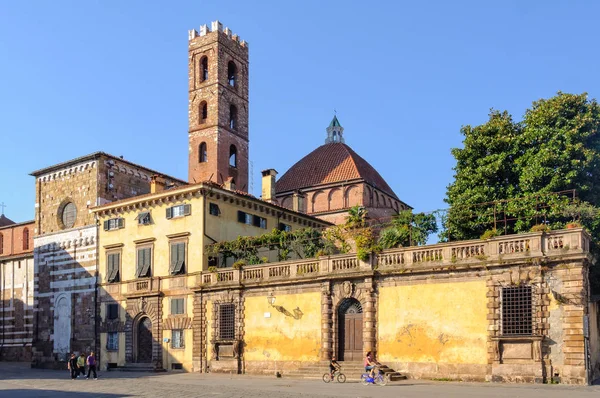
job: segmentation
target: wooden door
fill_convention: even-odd
[[[352,299],[344,303],[340,306],[338,314],[339,318],[338,341],[338,359],[345,361],[358,361],[362,360],[363,354],[363,325],[362,308],[357,300]]]
[[[152,328],[152,324],[149,318],[146,318],[139,322],[138,328],[137,351],[137,363],[152,363],[152,349],[153,343]]]

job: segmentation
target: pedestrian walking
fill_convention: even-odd
[[[93,372],[94,381],[95,380],[97,380],[96,365],[96,359],[94,353],[95,352],[91,352],[89,356],[87,357],[87,361],[88,371],[86,379],[89,379],[91,373]]]
[[[68,368],[70,372],[71,379],[74,380],[77,376],[77,359],[74,353],[72,353],[69,359],[68,364]]]
[[[84,377],[85,377],[85,369],[86,357],[84,353],[81,353],[79,357],[77,357],[77,371],[79,376]]]

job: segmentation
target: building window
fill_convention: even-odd
[[[28,228],[24,228],[23,233],[23,250],[29,250],[29,232]]]
[[[234,104],[230,105],[230,114],[229,123],[230,129],[236,129],[237,127],[237,108]]]
[[[150,212],[142,212],[141,214],[140,212],[136,218],[137,222],[138,220],[138,225],[148,225],[152,223]]]
[[[204,142],[202,142],[199,147],[199,162],[202,163],[207,162],[207,144]]]
[[[234,144],[230,146],[229,167],[237,167],[237,149]]]
[[[175,243],[171,243],[170,248],[170,274],[175,275],[185,273],[185,266],[186,246],[186,242],[177,242]]]
[[[72,228],[74,225],[76,220],[76,216],[77,212],[76,207],[73,202],[68,202],[67,204],[63,206],[61,213],[61,219],[62,223],[65,228]]]
[[[234,87],[236,83],[236,75],[237,69],[235,64],[233,61],[229,61],[228,66],[228,81],[229,85]]]
[[[279,227],[278,228],[280,231],[291,232],[292,228],[290,225],[283,223],[279,223]]]
[[[117,351],[118,349],[118,332],[110,332],[108,333],[107,334],[107,350],[113,351]]]
[[[146,247],[142,248],[137,248],[137,263],[136,274],[138,278],[147,277],[151,276],[152,251],[152,247]]]
[[[220,339],[225,340],[231,340],[235,339],[235,304],[221,304],[219,307],[219,335]]]
[[[201,74],[201,80],[202,82],[208,80],[208,59],[205,55],[204,57],[202,57],[200,62]]]
[[[119,305],[117,304],[107,304],[106,307],[107,313],[106,318],[109,320],[114,320],[119,318]]]
[[[264,229],[267,229],[267,219],[256,215],[249,214],[242,211],[238,211],[238,222],[245,224],[250,225]]]
[[[0,233],[0,254],[3,254],[4,250],[3,249],[4,243],[4,239],[3,234]]]
[[[206,120],[208,115],[207,102],[203,101],[200,106],[200,123],[205,123]]]
[[[169,301],[171,301],[171,315],[181,315],[185,313],[184,304],[184,298],[173,298]]]
[[[267,228],[267,221],[265,218],[255,215],[253,217],[253,225],[260,228],[265,229]]]
[[[113,282],[119,282],[120,258],[120,253],[107,253],[107,281],[112,283]]]
[[[104,224],[104,230],[107,231],[114,230],[122,228],[124,228],[124,218],[115,218],[104,221],[103,226]]]
[[[180,217],[190,215],[191,213],[191,205],[189,204],[183,204],[175,206],[166,209],[166,218],[168,219]]]
[[[171,333],[172,333],[171,341],[172,345],[172,348],[178,349],[179,348],[184,348],[184,336],[183,329],[173,329]]]
[[[502,336],[525,336],[532,335],[533,331],[533,317],[532,290],[532,286],[520,286],[512,287],[502,288]]]
[[[214,216],[219,216],[220,214],[220,209],[217,203],[209,203],[209,213]]]

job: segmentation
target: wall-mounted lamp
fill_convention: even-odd
[[[273,294],[274,293],[269,293],[269,295],[267,297],[268,302],[271,307],[273,307],[275,302],[276,298]]]

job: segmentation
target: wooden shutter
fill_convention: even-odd
[[[109,220],[107,220],[103,222],[104,230],[107,231],[109,230]]]
[[[172,207],[170,207],[166,209],[166,218],[171,220],[173,211]]]
[[[138,249],[137,252],[137,276],[140,277],[142,276],[142,271],[144,263],[143,261],[144,253],[144,249]]]
[[[242,211],[239,211],[238,209],[238,222],[243,223],[245,223],[246,218],[246,214]]]
[[[118,221],[118,228],[124,228],[124,218],[119,218]]]
[[[184,210],[184,215],[186,215],[186,216],[191,214],[191,204],[184,204],[183,207],[184,207],[183,212]]]
[[[107,280],[110,282],[112,282],[111,277],[113,272],[114,266],[114,254],[108,254],[107,257],[107,270],[106,274],[107,276]]]

